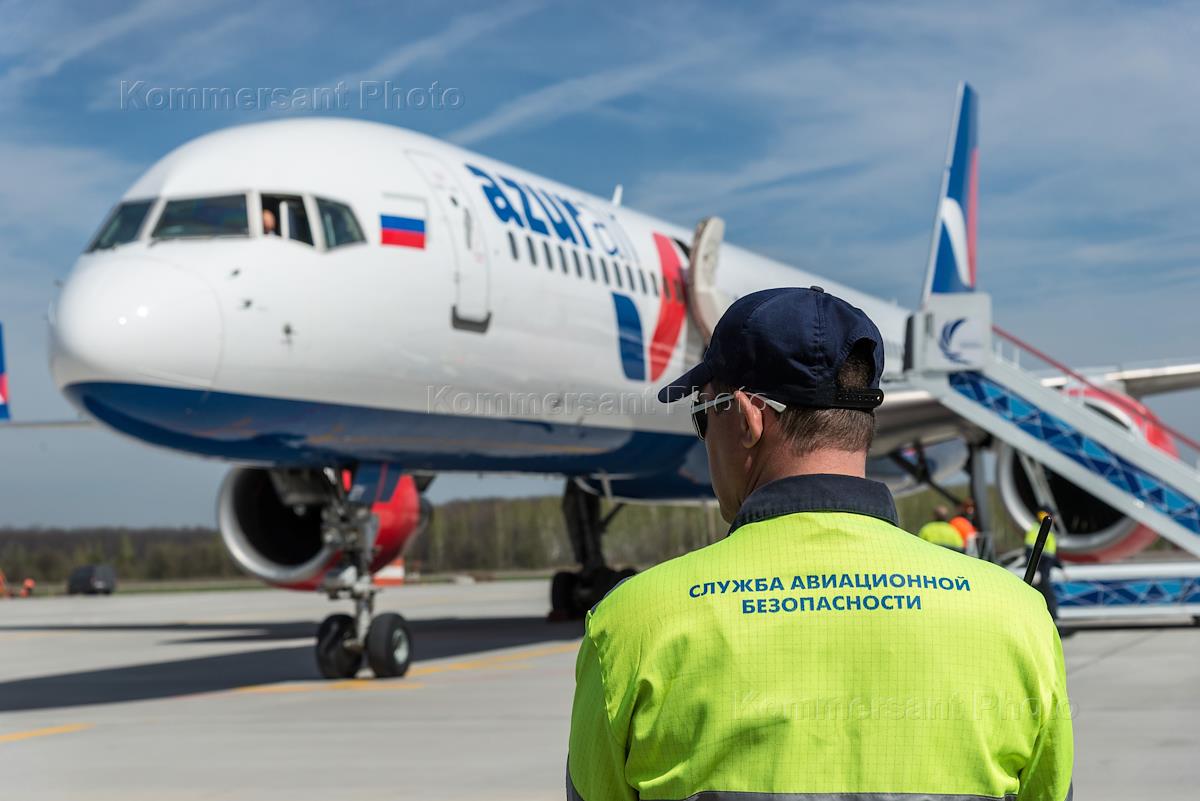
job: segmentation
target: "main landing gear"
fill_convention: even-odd
[[[382,678],[403,676],[409,668],[412,654],[412,640],[406,621],[397,613],[374,614],[374,598],[379,589],[372,581],[370,567],[373,555],[377,522],[368,505],[348,501],[341,481],[334,481],[334,498],[322,509],[322,535],[326,542],[342,553],[341,565],[327,573],[322,588],[331,600],[348,598],[354,601],[354,615],[334,614],[325,619],[318,628],[316,647],[317,665],[322,676],[331,679],[354,678],[365,659],[375,676]]]
[[[554,575],[551,585],[551,620],[580,619],[609,591],[621,581],[636,573],[634,569],[615,570],[606,563],[603,553],[601,539],[610,522],[624,506],[618,503],[606,516],[601,516],[600,497],[583,489],[572,480],[568,479],[564,493],[562,507],[568,535],[576,558],[580,565],[580,571],[560,571]]]

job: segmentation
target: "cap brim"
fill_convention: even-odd
[[[713,376],[712,371],[708,364],[702,361],[658,392],[658,400],[663,403],[672,403],[689,396],[711,382]]]

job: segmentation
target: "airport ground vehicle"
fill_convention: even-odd
[[[68,595],[111,595],[116,591],[117,583],[117,577],[114,569],[111,565],[101,564],[78,566],[71,571],[66,583],[66,591]]]

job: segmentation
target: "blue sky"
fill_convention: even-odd
[[[50,382],[45,361],[45,310],[54,289],[113,201],[156,159],[183,142],[211,130],[303,110],[159,110],[122,106],[121,86],[307,89],[376,80],[407,88],[453,88],[460,100],[454,109],[355,107],[340,112],[421,130],[604,196],[620,181],[629,205],[687,226],[712,213],[726,217],[728,239],[903,304],[913,304],[919,292],[956,82],[968,78],[981,93],[980,281],[995,298],[996,321],[1075,365],[1200,358],[1196,304],[1200,296],[1200,170],[1196,159],[1200,129],[1200,12],[1183,4],[1063,3],[746,4],[342,3],[304,9],[294,2],[180,4],[175,0],[135,3],[0,2],[0,320],[4,320],[13,413],[24,420],[71,416]],[[150,449],[101,431],[8,431],[0,439],[0,525],[209,523],[223,466]],[[443,476],[433,486],[433,498],[556,491],[556,482]],[[1197,392],[1153,401],[1168,421],[1200,434]]]

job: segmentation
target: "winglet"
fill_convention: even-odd
[[[10,417],[8,402],[8,387],[7,376],[4,357],[3,330],[2,325],[0,325],[0,420],[8,420]]]
[[[946,164],[939,198],[926,277],[922,297],[922,306],[932,294],[972,292],[976,289],[976,241],[978,173],[977,164],[978,94],[965,82],[959,85],[957,106],[951,131]]]

